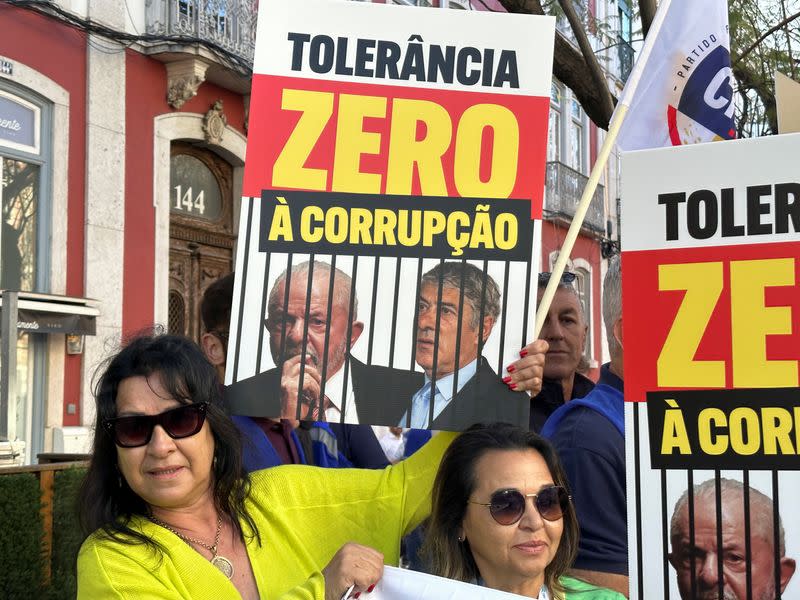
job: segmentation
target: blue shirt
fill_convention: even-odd
[[[412,397],[412,409],[410,428],[425,429],[429,427],[431,388],[431,380],[426,373],[424,386]],[[454,385],[455,373],[451,373],[437,380],[434,401],[433,419],[435,420],[448,406],[454,395]],[[475,374],[477,370],[477,358],[458,370],[457,394]],[[402,427],[406,427],[408,412],[406,410],[398,425]]]
[[[598,385],[583,399],[568,402],[551,415],[541,433],[553,443],[563,464],[570,486],[580,528],[579,548],[574,568],[626,575],[628,571],[627,522],[623,381],[603,365]]]

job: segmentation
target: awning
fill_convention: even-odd
[[[100,313],[97,301],[92,299],[28,292],[18,292],[17,311],[17,329],[34,333],[45,333],[91,335],[96,335],[96,318]],[[0,314],[2,314],[2,300],[0,296]]]

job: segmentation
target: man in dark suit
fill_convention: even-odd
[[[423,275],[420,286],[415,344],[415,360],[425,372],[417,377],[418,387],[410,398],[398,424],[405,427],[440,429],[462,429],[476,422],[502,421],[527,426],[529,397],[525,393],[514,391],[515,385],[510,378],[500,379],[479,351],[490,335],[500,313],[500,293],[492,277],[469,263],[446,262],[438,265]]]
[[[224,394],[233,414],[254,416],[279,415],[283,418],[326,421],[338,440],[338,450],[357,467],[374,468],[386,466],[388,462],[371,428],[357,423],[375,423],[375,408],[369,402],[360,402],[359,388],[365,366],[349,357],[349,350],[363,332],[363,323],[357,320],[357,301],[350,302],[351,279],[347,274],[323,261],[297,263],[277,278],[268,296],[266,327],[270,337],[271,353],[277,367],[229,385]]]
[[[349,419],[344,424],[363,423],[381,425],[396,425],[409,400],[424,380],[423,373],[404,371],[376,365],[366,365],[350,355],[341,367],[342,378],[338,378],[340,386],[346,377],[352,383],[348,387],[351,404],[345,404],[345,412]],[[282,396],[296,397],[285,387],[299,384],[290,367],[282,369],[274,368],[230,385],[226,389],[226,398],[235,414],[287,414],[280,401]],[[315,401],[310,394],[320,389],[319,382],[304,387],[308,395],[301,400],[301,418],[309,418]],[[326,418],[332,430],[337,432],[341,422]],[[335,394],[329,378],[323,395]],[[283,376],[284,371],[289,371],[289,376]],[[337,388],[340,397],[343,390]],[[356,404],[351,412],[352,402]],[[325,415],[331,414],[329,408]]]
[[[284,464],[313,464],[313,446],[308,430],[297,428],[296,423],[285,419],[275,420],[259,416],[242,416],[234,415],[233,419],[242,434],[243,442],[243,459],[246,471],[251,471]],[[200,338],[201,346],[208,361],[215,367],[221,388],[225,377],[230,318],[234,283],[234,274],[230,273],[218,279],[209,285],[204,292],[201,304],[201,315],[205,331]]]

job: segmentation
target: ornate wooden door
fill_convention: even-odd
[[[171,153],[170,197],[171,205],[170,227],[169,306],[169,332],[186,335],[198,341],[202,331],[200,308],[203,293],[209,284],[232,270],[234,240],[233,225],[232,166],[209,150],[184,143],[173,143]]]

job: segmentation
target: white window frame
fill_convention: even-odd
[[[587,174],[586,161],[587,138],[586,133],[586,115],[576,98],[570,93],[569,117],[568,124],[570,130],[568,133],[570,150],[568,166],[583,174]],[[574,152],[572,132],[573,127],[579,131],[579,141],[580,145],[577,165],[573,164],[572,157]],[[572,111],[573,105],[578,105],[578,117],[576,118]]]
[[[561,97],[560,106],[556,107],[552,106],[552,90],[550,111],[555,111],[559,113],[558,142],[557,155],[552,157],[548,122],[548,139],[547,160],[559,162],[575,170],[585,176],[589,176],[589,121],[584,109],[580,107],[579,119],[575,119],[572,114],[571,108],[573,100],[577,101],[569,88],[558,80],[553,79],[552,85],[558,89]],[[572,152],[572,143],[571,130],[575,125],[579,126],[581,131],[580,139],[582,144],[582,152],[579,158],[581,164],[576,166],[572,164],[571,158]]]
[[[550,116],[548,120],[548,137],[547,160],[559,162],[561,160],[562,136],[561,130],[563,121],[563,106],[564,90],[562,85],[558,82],[554,80],[551,85],[550,106]],[[551,130],[552,118],[557,119],[554,132]],[[559,100],[557,104],[554,101],[554,96],[558,96]],[[555,143],[551,145],[551,138],[554,138]]]
[[[37,269],[35,291],[64,294],[66,290],[66,254],[67,230],[66,219],[52,219],[53,215],[67,214],[68,180],[69,94],[65,89],[46,76],[21,62],[0,56],[14,65],[12,75],[0,75],[0,93],[36,110],[36,141],[34,147],[6,142],[0,143],[0,154],[39,165],[39,199],[37,221]],[[29,339],[34,367],[30,382],[30,395],[27,399],[24,436],[25,442],[25,464],[30,464],[36,455],[52,447],[52,430],[62,424],[63,405],[49,400],[63,397],[64,383],[64,337],[55,335],[32,335]]]
[[[581,257],[572,259],[572,270],[576,275],[575,287],[582,304],[587,327],[586,343],[583,352],[583,356],[590,368],[596,368],[599,366],[598,362],[594,357],[594,339],[595,329],[594,314],[593,310],[595,299],[593,295],[593,268],[590,262]]]

